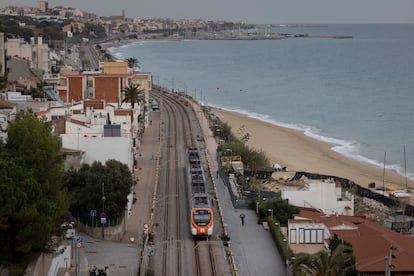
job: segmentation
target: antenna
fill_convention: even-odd
[[[406,192],[408,192],[407,176],[407,171],[406,160],[406,156],[405,143],[404,145],[404,149],[403,147],[404,151],[404,159],[405,175],[405,180]]]
[[[385,175],[386,159],[386,152],[384,152],[384,160],[383,175],[383,194],[385,194]]]

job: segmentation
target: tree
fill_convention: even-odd
[[[42,81],[37,83],[36,87],[32,87],[30,91],[32,98],[45,98],[46,96],[44,90],[43,92],[43,87],[47,86],[47,83],[44,81]]]
[[[108,219],[114,219],[123,215],[127,201],[127,197],[131,190],[133,183],[133,177],[127,165],[115,160],[107,160],[104,166],[101,162],[96,161],[91,165],[83,164],[79,170],[70,170],[66,175],[66,182],[70,192],[73,193],[75,199],[71,206],[72,214],[82,221],[87,221],[90,217],[90,210],[97,210],[102,211],[102,188],[104,188],[105,199],[104,208]]]
[[[139,69],[140,65],[139,67],[139,62],[137,58],[133,57],[130,57],[126,59],[127,63],[128,63],[128,67],[132,69],[138,67]]]
[[[7,87],[8,83],[8,77],[7,68],[5,68],[5,73],[2,75],[0,75],[0,89],[3,89]],[[0,63],[0,73],[2,70],[3,66],[4,65]]]
[[[136,102],[139,105],[145,103],[145,100],[144,89],[141,88],[139,84],[130,84],[130,85],[122,90],[123,93],[124,91],[124,98],[121,103],[128,102],[131,104],[132,110],[134,107]]]
[[[68,211],[69,201],[63,182],[63,166],[59,153],[61,146],[59,138],[52,135],[50,124],[39,120],[30,112],[21,111],[18,115],[15,122],[9,125],[7,144],[0,144],[0,173],[1,177],[0,186],[0,203],[2,207],[0,211],[0,263],[6,263],[23,259],[33,252],[43,250],[50,245],[52,236],[60,233],[59,225],[62,218]]]
[[[259,207],[259,219],[263,219],[270,215],[269,210],[273,210],[273,216],[276,220],[280,222],[281,225],[287,225],[289,219],[292,219],[294,214],[298,214],[300,212],[299,211],[298,207],[288,204],[285,200],[278,198],[271,198],[261,202]]]
[[[39,120],[33,115],[32,111],[21,111],[16,118],[16,122],[10,125],[8,129],[8,141],[6,147],[15,154],[21,156],[25,161],[27,166],[33,169],[34,175],[38,181],[42,183],[45,189],[50,193],[54,192],[55,188],[60,188],[58,184],[62,184],[63,165],[63,161],[60,154],[61,144],[61,140],[52,134],[52,124],[43,120]]]
[[[34,20],[29,17],[19,16],[17,17],[9,15],[0,15],[0,32],[4,32],[6,37],[18,37],[23,38],[27,41],[29,41],[31,37],[35,36],[33,30],[28,27],[23,27],[19,24],[22,23],[26,23],[26,26],[30,25],[34,23],[33,21]]]
[[[327,251],[322,251],[312,254],[300,253],[296,255],[292,265],[292,270],[295,275],[307,275],[330,276],[346,276],[357,275],[357,272],[355,268],[355,258],[352,247],[349,243],[341,242],[340,241],[330,255]]]

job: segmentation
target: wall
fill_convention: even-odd
[[[71,134],[62,134],[62,145],[64,148],[80,150],[85,152],[84,157],[84,163],[91,164],[95,161],[99,161],[104,164],[107,160],[112,159],[118,160],[120,162],[126,164],[132,172],[133,165],[132,146],[130,137],[98,137],[98,135],[91,135],[79,133],[73,133]]]
[[[83,100],[83,93],[82,76],[77,76],[75,77],[68,77],[68,98],[64,99],[63,98],[64,102],[78,101]]]
[[[94,98],[97,99],[103,99],[107,102],[114,103],[116,103],[120,102],[120,95],[121,89],[120,82],[121,78],[119,77],[106,77],[104,76],[100,77],[96,76],[95,79],[95,94]]]
[[[128,72],[128,63],[126,62],[104,62],[104,73],[107,74],[127,74]]]
[[[108,227],[104,227],[104,239],[106,240],[117,241],[121,240],[126,230],[125,215],[122,219],[121,223],[115,226]],[[102,227],[90,227],[83,224],[77,221],[76,222],[76,226],[77,230],[85,233],[94,238],[98,239],[102,239]]]

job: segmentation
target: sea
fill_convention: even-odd
[[[267,122],[301,131],[306,135],[331,144],[333,150],[351,159],[378,167],[392,170],[410,179],[414,178],[414,24],[372,24],[348,25],[282,25],[272,27],[271,32],[289,34],[308,34],[308,37],[271,40],[192,40],[136,42],[109,49],[113,55],[120,59],[136,57],[143,72],[152,72],[154,83],[176,91],[183,91],[203,104],[237,112]],[[329,36],[353,36],[348,39],[336,39]]]

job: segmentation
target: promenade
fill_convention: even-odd
[[[230,243],[232,250],[235,263],[235,275],[248,276],[253,276],[260,275],[264,276],[268,275],[277,276],[288,275],[284,261],[282,260],[270,233],[264,229],[262,225],[258,224],[256,215],[253,210],[239,209],[235,209],[232,204],[228,189],[219,177],[215,182],[227,234],[230,236]],[[218,168],[216,154],[217,144],[211,131],[206,117],[205,117],[200,105],[193,103],[193,107],[200,123],[206,145],[206,151],[211,170],[214,175]],[[240,213],[245,214],[244,225],[241,224]]]

